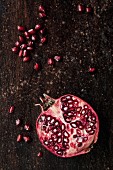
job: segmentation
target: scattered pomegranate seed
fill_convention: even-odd
[[[54,56],[54,60],[57,61],[61,61],[62,57],[60,56]]]
[[[19,47],[22,49],[25,49],[27,46],[27,44],[23,44]]]
[[[31,41],[36,41],[37,37],[36,35],[32,35],[31,39],[33,40]]]
[[[38,9],[39,9],[40,12],[44,12],[45,14],[45,9],[41,4]]]
[[[45,28],[44,28],[40,30],[40,33],[43,34],[45,33]]]
[[[43,155],[42,151],[41,153],[40,151],[37,155],[38,157],[42,157]]]
[[[16,122],[16,126],[19,126],[21,124],[21,120],[19,119],[17,119]]]
[[[24,128],[26,131],[30,131],[31,129],[30,125],[28,124],[27,123],[24,127]]]
[[[37,72],[39,69],[39,64],[37,62],[34,66],[34,68]]]
[[[93,67],[91,68],[89,68],[89,72],[92,73],[93,73],[97,70]]]
[[[25,27],[23,26],[17,26],[17,29],[20,31],[25,31]]]
[[[77,9],[79,12],[83,12],[84,10],[84,6],[81,4],[80,3],[77,7]]]
[[[44,13],[39,13],[39,17],[41,18],[45,18],[46,16],[46,14]]]
[[[30,61],[30,57],[24,57],[23,60],[23,62],[27,62]]]
[[[35,30],[39,30],[41,27],[40,23],[39,25],[38,23],[35,27]]]
[[[31,47],[27,47],[27,51],[28,50],[30,51],[34,49]]]
[[[20,46],[20,42],[18,40],[15,44],[16,47],[19,47]]]
[[[54,65],[54,59],[50,58],[48,58],[48,62],[47,60],[48,65]]]
[[[46,40],[46,37],[42,37],[41,40],[40,40],[42,44],[46,42],[47,38]]]
[[[22,140],[22,135],[20,133],[17,137],[17,142],[21,142]]]
[[[27,50],[24,50],[23,52],[23,56],[26,57],[27,55]]]
[[[19,52],[19,57],[22,57],[23,56],[23,52],[22,48]]]
[[[24,136],[23,138],[26,143],[31,141],[31,138],[28,136]]]
[[[32,34],[31,35],[36,33],[34,29],[30,29],[29,31],[28,29],[28,33]]]
[[[9,110],[9,113],[13,113],[15,108],[14,106],[11,106]]]
[[[87,13],[91,13],[92,11],[92,7],[86,7],[86,11]]]
[[[30,38],[30,34],[26,31],[25,30],[24,34],[28,40]]]
[[[17,53],[18,52],[18,48],[17,47],[13,47],[12,50],[13,52]]]
[[[24,41],[24,37],[23,36],[19,36],[19,42],[23,43]]]

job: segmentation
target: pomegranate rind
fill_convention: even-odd
[[[42,111],[42,112],[39,116],[36,121],[36,130],[40,141],[45,148],[55,155],[59,157],[66,158],[75,156],[87,153],[92,149],[93,144],[97,142],[98,138],[99,130],[99,120],[97,115],[93,108],[86,102],[78,97],[70,94],[67,94],[57,99],[52,99],[56,101],[55,102],[51,107],[49,107],[47,111]],[[61,99],[62,97],[64,98],[68,96],[70,96],[78,100],[79,106],[82,106],[82,109],[84,105],[88,105],[87,106],[93,113],[96,117],[96,122],[95,127],[96,125],[95,133],[93,135],[89,135],[88,137],[88,141],[86,143],[82,144],[82,147],[78,147],[77,148],[76,143],[77,142],[73,143],[73,140],[71,132],[69,132],[69,128],[68,131],[66,126],[66,129],[70,134],[69,141],[71,141],[69,147],[70,148],[66,150],[63,155],[57,154],[52,147],[49,147],[44,144],[44,142],[45,138],[49,139],[52,133],[49,131],[45,133],[42,129],[41,124],[39,124],[39,120],[41,116],[45,115],[50,116],[52,115],[55,119],[61,123],[61,122],[66,125],[66,123],[63,117],[63,112],[61,110],[61,106],[62,104]],[[67,122],[68,126],[70,126],[69,123],[68,124]]]

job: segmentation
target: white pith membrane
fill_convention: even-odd
[[[36,128],[38,136],[41,142],[47,150],[51,151],[54,154],[61,157],[70,157],[82,154],[89,152],[92,146],[96,142],[98,138],[99,126],[99,122],[98,117],[96,113],[90,105],[81,99],[77,97],[70,94],[69,94],[57,99],[55,99],[55,103],[45,111],[42,112],[39,116],[36,122]]]

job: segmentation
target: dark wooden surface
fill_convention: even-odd
[[[76,10],[77,5],[81,1],[67,0],[48,0],[43,1],[33,0],[0,0],[0,80],[0,170],[80,170],[113,170],[113,2],[109,0],[90,1],[96,12],[94,15],[78,14]],[[40,143],[36,134],[35,126],[36,118],[40,114],[40,110],[38,107],[34,107],[34,103],[38,102],[38,97],[44,93],[46,93],[55,98],[67,93],[75,94],[91,104],[98,114],[100,121],[100,128],[99,139],[93,150],[88,154],[66,159],[62,159],[55,156],[44,149]],[[27,28],[32,28],[35,24],[39,22],[38,15],[38,4],[43,4],[47,10],[47,14],[48,16],[46,24],[48,31],[48,43],[42,47],[37,47],[35,51],[32,54],[32,61],[29,63],[23,63],[19,57],[12,53],[11,49],[18,37],[17,25],[21,24],[27,26]],[[23,123],[28,122],[32,123],[32,131],[29,133],[33,140],[30,144],[20,143],[22,144],[16,143],[16,137],[22,131],[24,134],[27,133],[20,128],[15,126],[15,120],[22,117]],[[63,63],[57,63],[54,68],[47,66],[47,58],[57,54],[63,56]],[[33,71],[33,66],[35,62],[40,62],[42,65],[42,70],[38,73]],[[93,66],[97,68],[97,73],[93,76],[88,73],[89,66]],[[8,112],[9,107],[13,104],[16,106],[14,114],[10,115]],[[44,153],[42,158],[38,158],[37,154],[40,150]]]

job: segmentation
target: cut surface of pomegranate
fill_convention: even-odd
[[[78,97],[70,94],[64,95],[57,99],[54,99],[49,96],[45,94],[43,94],[44,98],[40,98],[42,102],[42,104],[35,104],[41,106],[42,110],[41,114],[38,117],[36,121],[36,130],[40,141],[45,148],[57,156],[65,158],[70,157],[76,156],[82,154],[88,153],[91,149],[93,144],[97,142],[99,129],[99,122],[98,117],[96,113],[90,105]]]

